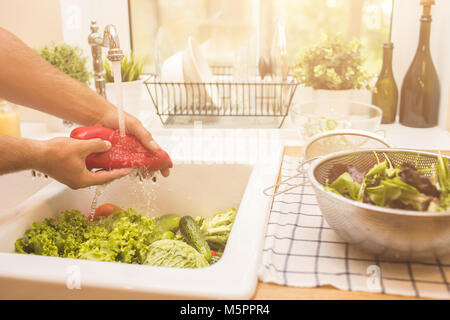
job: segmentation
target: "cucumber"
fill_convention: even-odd
[[[160,232],[163,233],[167,231],[170,231],[174,233],[178,230],[180,221],[180,217],[178,215],[174,214],[166,214],[168,215],[164,215],[157,219],[156,224],[157,227]]]
[[[179,226],[181,234],[182,234],[185,241],[203,255],[208,262],[210,261],[212,256],[210,247],[204,238],[201,232],[200,228],[198,224],[191,216],[185,216],[181,218]]]

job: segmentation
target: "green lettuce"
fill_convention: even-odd
[[[354,200],[368,202],[378,206],[422,211],[437,212],[450,210],[450,171],[448,159],[443,157],[439,154],[436,167],[424,168],[418,168],[414,165],[405,164],[401,166],[394,167],[387,156],[385,154],[385,160],[376,164],[366,173],[361,185],[355,182],[349,172],[344,172],[330,185],[326,181],[325,190],[329,191]],[[436,172],[435,177],[427,177],[422,174],[428,175],[432,172]],[[374,155],[378,158],[377,154]]]
[[[209,265],[204,256],[195,249],[183,241],[177,240],[164,239],[153,242],[148,249],[148,254],[144,263],[145,264],[155,266],[187,268],[201,268]]]
[[[440,204],[443,208],[450,209],[450,171],[448,158],[443,157],[439,153],[438,161],[436,167],[436,172],[440,190],[441,191],[440,200]]]
[[[182,236],[177,232],[179,220],[178,216],[172,214],[161,217],[157,220],[138,213],[134,208],[112,213],[109,217],[102,217],[97,221],[90,221],[77,210],[70,210],[64,211],[56,218],[48,218],[39,223],[33,223],[31,228],[25,232],[24,236],[15,241],[15,251],[19,253],[83,259],[100,261],[167,266],[196,268],[207,266],[208,262],[192,247],[184,241]],[[213,248],[220,254],[224,249],[237,212],[236,208],[231,208],[223,212],[216,212],[212,218],[197,218],[197,222],[200,224],[202,232],[209,244],[213,244]],[[214,259],[215,263],[219,258]]]
[[[32,228],[26,231],[23,237],[17,240],[15,244],[16,252],[23,253],[29,253],[41,255],[68,257],[74,258],[78,256],[78,250],[81,244],[86,238],[86,232],[88,224],[88,219],[76,210],[63,211],[57,219],[53,218],[48,218],[40,223],[33,223]]]
[[[223,212],[217,212],[210,218],[197,217],[196,220],[198,222],[201,231],[210,248],[216,251],[221,252],[223,251],[227,242],[229,234],[232,228],[237,212],[236,208],[232,207]]]
[[[341,195],[348,195],[351,199],[356,200],[358,199],[358,194],[361,187],[359,183],[355,182],[352,177],[348,172],[346,172],[342,174],[330,185],[329,186],[327,182],[327,185],[325,189]]]
[[[160,238],[161,234],[157,232],[154,219],[142,215],[131,208],[111,215],[96,222],[91,222],[77,210],[63,211],[57,219],[53,218],[45,219],[41,224],[33,223],[32,228],[26,231],[24,236],[15,242],[16,252],[43,255],[76,258],[103,261],[113,261],[129,263],[143,263],[146,257],[149,245]]]
[[[147,255],[149,245],[161,236],[157,231],[155,219],[142,215],[133,209],[128,209],[112,215],[106,218],[100,219],[98,223],[93,223],[89,228],[88,237],[87,241],[81,244],[80,249],[79,258],[84,259],[107,261],[111,261],[142,264]]]
[[[374,205],[391,207],[393,202],[394,201],[398,201],[407,206],[414,208],[414,210],[423,211],[428,209],[428,211],[434,211],[439,210],[434,207],[428,208],[429,205],[433,198],[424,194],[419,192],[416,188],[404,182],[397,178],[382,180],[378,186],[370,187],[366,188],[366,192]]]

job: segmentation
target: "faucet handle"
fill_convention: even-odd
[[[97,24],[96,25],[96,20],[91,20],[91,24],[90,26],[91,32],[96,33],[94,32],[98,32],[99,28]]]
[[[91,20],[91,23],[90,28],[91,32],[88,37],[88,43],[92,46],[100,46],[103,44],[103,40],[102,35],[98,32],[99,28],[97,24],[96,25],[96,20]]]

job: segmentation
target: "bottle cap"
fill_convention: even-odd
[[[420,3],[420,5],[424,6],[428,6],[435,5],[435,0],[421,0]]]
[[[427,16],[431,15],[431,6],[435,4],[435,0],[421,0],[420,5],[424,6],[423,7],[423,15],[427,15]]]

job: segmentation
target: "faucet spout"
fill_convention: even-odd
[[[93,59],[93,64],[95,83],[97,92],[106,98],[105,82],[104,75],[104,70],[102,58],[102,47],[108,48],[107,58],[111,61],[121,61],[124,57],[123,51],[121,49],[118,34],[115,26],[111,24],[106,26],[102,37],[95,20],[92,20],[90,28],[91,32],[88,38],[88,42],[91,48]]]
[[[105,27],[103,39],[103,46],[109,48],[107,58],[111,61],[121,61],[124,57],[122,49],[121,51],[120,44],[118,34],[116,29],[114,25],[110,24]]]

